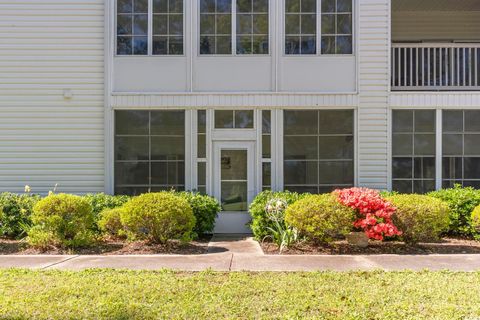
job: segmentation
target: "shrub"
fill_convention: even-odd
[[[195,225],[195,217],[189,204],[185,199],[175,195],[171,192],[161,192],[144,194],[133,198],[124,205],[124,210],[121,214],[121,222],[127,229],[131,238],[145,238],[155,242],[164,243],[171,239],[180,239],[187,241],[191,239],[193,229]]]
[[[211,233],[214,231],[215,224],[215,220],[221,210],[221,207],[219,203],[215,198],[205,195],[199,193],[187,192],[181,192],[176,194],[186,200],[190,205],[193,211],[193,213],[196,219],[196,223],[193,231],[198,235],[202,234]]]
[[[475,234],[474,230],[471,223],[471,213],[480,203],[480,191],[470,187],[466,188],[462,188],[460,185],[456,185],[454,188],[435,191],[428,194],[429,196],[440,199],[447,203],[450,209],[450,223],[448,233],[452,235],[463,236],[467,236],[469,237]]]
[[[38,202],[33,208],[32,221],[34,225],[28,232],[28,240],[31,245],[44,248],[50,245],[55,246],[80,247],[89,245],[93,242],[93,238],[91,230],[94,220],[91,206],[86,199],[78,196],[67,194],[52,194]]]
[[[381,197],[380,193],[376,190],[365,188],[351,188],[347,189],[337,190],[333,193],[337,196],[339,202],[355,210],[358,219],[354,223],[354,227],[365,231],[368,238],[382,241],[386,237],[393,237],[401,234],[401,233],[394,224],[391,218],[396,209],[387,201]]]
[[[22,236],[31,224],[31,216],[34,205],[40,200],[40,196],[27,194],[19,195],[11,193],[2,193],[0,196],[0,236],[5,236],[11,238],[17,238]]]
[[[285,212],[288,206],[287,202],[282,199],[271,199],[267,204],[265,209],[268,219],[273,222],[274,228],[267,227],[271,234],[270,236],[275,244],[279,247],[279,251],[282,252],[284,248],[288,248],[293,244],[298,241],[298,232],[294,227],[288,226],[285,222]]]
[[[479,234],[480,236],[480,205],[473,210],[471,217],[471,222],[472,226],[475,231],[477,235],[476,234],[477,239]]]
[[[125,211],[121,206],[116,208],[103,210],[99,215],[98,226],[101,231],[106,234],[113,236],[122,236],[125,234],[122,232],[124,228],[121,221],[121,214]]]
[[[121,195],[111,196],[113,195],[107,195],[103,193],[97,194],[88,194],[83,197],[89,202],[92,207],[93,214],[97,218],[99,217],[100,213],[106,209],[111,209],[123,206],[130,198],[129,196]]]
[[[442,234],[448,230],[449,222],[449,209],[447,204],[438,199],[423,195],[404,195],[397,195],[387,198],[396,207],[396,211],[393,217],[394,223],[403,231],[402,238],[406,243],[413,243],[435,241],[439,240]]]
[[[346,234],[351,231],[355,217],[355,213],[353,209],[343,205],[339,202],[334,194],[325,194],[321,195],[309,195],[289,206],[286,211],[285,222],[289,225],[297,229],[299,233],[308,239],[317,242],[331,242],[337,236]]]
[[[281,199],[285,201],[289,206],[305,196],[297,193],[287,191],[283,192],[263,191],[255,197],[249,208],[249,211],[252,217],[251,227],[254,237],[258,240],[263,240],[267,236],[271,236],[270,228],[275,228],[274,224],[268,217],[265,210],[268,202],[273,199]]]

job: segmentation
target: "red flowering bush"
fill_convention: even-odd
[[[389,202],[382,198],[378,191],[365,188],[352,188],[348,189],[336,190],[335,193],[339,202],[353,209],[357,212],[358,218],[354,223],[354,227],[364,230],[369,239],[382,240],[386,237],[390,237],[400,235],[402,234],[392,222],[392,216],[395,212],[396,208]]]

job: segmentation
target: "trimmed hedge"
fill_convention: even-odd
[[[28,240],[29,244],[35,247],[44,248],[51,246],[78,247],[89,246],[94,242],[94,238],[91,229],[94,223],[94,218],[91,205],[85,198],[69,194],[53,194],[41,200],[34,206],[32,217],[33,226],[28,232]]]
[[[257,195],[251,204],[249,208],[250,213],[252,217],[252,221],[250,226],[255,239],[262,240],[271,233],[268,228],[274,228],[274,224],[267,216],[265,209],[269,201],[273,199],[281,199],[285,201],[289,206],[305,196],[305,194],[300,194],[292,192],[287,191],[281,192],[275,192],[268,190],[269,191],[264,191]]]
[[[102,193],[96,194],[88,194],[83,197],[89,202],[92,207],[92,210],[95,217],[99,217],[99,214],[103,211],[107,209],[111,209],[123,206],[130,198],[129,196],[121,195],[109,195]]]
[[[25,235],[26,231],[31,224],[31,216],[34,205],[41,199],[40,196],[27,194],[20,195],[6,192],[8,193],[0,193],[0,236],[11,238],[17,238]]]
[[[123,207],[116,207],[118,208],[106,209],[99,214],[99,219],[97,222],[99,229],[105,234],[112,236],[124,236],[125,234],[123,225],[121,221],[121,216],[125,211]]]
[[[464,188],[457,184],[454,188],[435,191],[427,195],[441,200],[447,203],[450,209],[450,223],[448,232],[450,235],[471,237],[476,233],[472,225],[471,216],[472,211],[478,206],[480,205],[480,191],[470,187]]]
[[[131,239],[146,239],[160,243],[165,243],[169,240],[174,239],[180,239],[184,241],[188,241],[192,238],[193,229],[195,225],[195,217],[191,207],[187,201],[171,192],[160,192],[158,193],[148,193],[133,198],[124,205],[121,214],[121,223],[127,230]]]
[[[448,231],[450,221],[449,216],[450,210],[447,204],[441,200],[427,196],[413,194],[409,195],[405,194],[400,194],[386,198],[396,207],[396,211],[393,216],[393,222],[403,233],[400,238],[407,243],[412,243],[438,241],[443,233]]]
[[[193,213],[196,219],[196,223],[193,232],[198,235],[210,233],[213,233],[215,225],[215,221],[218,215],[221,210],[221,206],[219,202],[214,198],[207,195],[203,195],[199,193],[189,192],[182,192],[178,193],[174,193],[178,196],[186,200],[190,205],[193,211]]]
[[[476,233],[476,238],[480,238],[480,205],[473,210],[471,217],[471,220],[472,226]]]
[[[302,199],[297,201],[287,208],[285,216],[285,222],[297,230],[300,234],[304,236],[309,240],[321,243],[327,243],[332,241],[338,236],[344,235],[348,233],[353,229],[353,225],[355,218],[355,211],[339,202],[334,194],[323,194],[319,195],[311,195],[307,196]]]

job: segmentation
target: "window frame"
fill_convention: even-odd
[[[148,47],[147,54],[138,55],[132,54],[125,55],[119,54],[117,49],[118,41],[117,25],[118,13],[118,0],[115,0],[113,8],[114,12],[114,57],[126,58],[127,57],[168,57],[172,58],[179,57],[186,57],[187,48],[186,35],[187,28],[186,13],[186,2],[190,0],[183,0],[183,10],[182,14],[183,18],[183,54],[179,55],[167,54],[153,54],[153,0],[148,0],[148,22],[147,43]]]
[[[197,1],[196,20],[196,29],[197,27],[196,35],[197,57],[201,58],[218,57],[268,57],[272,55],[272,0],[267,0],[268,2],[268,53],[264,54],[241,54],[237,53],[237,0],[230,0],[232,5],[231,6],[231,18],[232,16],[231,25],[231,54],[202,54],[200,50],[200,43],[201,37],[200,28],[201,20],[200,18],[201,14],[200,3],[201,2]]]
[[[279,2],[281,6],[280,10],[282,17],[280,17],[281,21],[281,30],[279,30],[282,51],[280,55],[284,58],[307,57],[329,57],[333,58],[338,57],[355,57],[357,49],[356,40],[357,25],[356,24],[357,4],[357,0],[352,0],[352,13],[351,11],[352,19],[352,53],[344,54],[340,53],[330,54],[323,54],[322,51],[321,40],[322,42],[322,7],[322,0],[316,0],[316,54],[286,54],[286,32],[285,34],[286,26],[286,11],[285,9],[287,0],[283,0]]]

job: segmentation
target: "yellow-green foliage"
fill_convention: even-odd
[[[100,229],[103,233],[108,234],[112,236],[117,236],[122,235],[123,226],[121,220],[121,215],[124,210],[121,206],[117,208],[103,210],[99,215],[98,225]]]
[[[480,234],[480,206],[479,204],[473,211],[471,216],[472,226],[478,234],[479,232]]]
[[[33,226],[28,232],[28,241],[32,246],[44,248],[50,246],[56,246],[77,247],[90,245],[93,241],[91,230],[94,222],[94,218],[91,206],[87,200],[78,196],[67,194],[53,194],[39,201],[33,208],[32,220]]]
[[[450,223],[449,217],[450,211],[448,204],[436,198],[428,196],[411,194],[413,195],[400,194],[385,198],[389,201],[397,208],[396,212],[393,217],[393,221],[399,230],[403,232],[402,238],[405,242],[412,243],[434,241],[439,240],[442,234],[447,231]]]
[[[195,225],[195,218],[192,209],[187,201],[183,198],[177,196],[170,192],[161,192],[157,193],[149,193],[133,198],[124,205],[124,209],[121,215],[121,222],[127,229],[130,234],[137,238],[145,238],[156,242],[163,243],[171,239],[181,239],[187,241],[191,239],[192,235],[192,231]]]
[[[331,194],[323,194],[321,195],[309,195],[289,206],[286,211],[285,222],[298,230],[300,234],[306,237],[310,240],[318,242],[329,242],[339,235],[343,235],[351,231],[355,217],[355,213],[353,209],[347,207],[338,202],[335,196]]]

